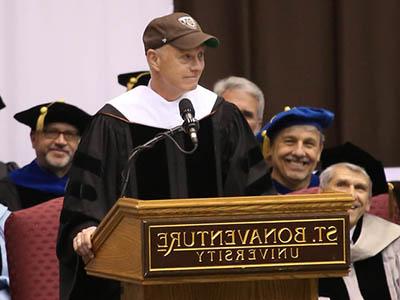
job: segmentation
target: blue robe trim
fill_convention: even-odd
[[[60,178],[54,174],[48,171],[43,169],[37,164],[36,159],[29,164],[20,169],[18,169],[10,173],[9,177],[12,182],[16,185],[32,189],[50,193],[62,196],[64,194],[67,181],[67,176]]]
[[[278,194],[282,194],[282,195],[294,192],[294,191],[284,186],[278,182],[276,180],[272,179],[272,182],[275,189],[278,193]],[[308,188],[315,187],[319,186],[319,178],[317,175],[313,174],[312,175]]]

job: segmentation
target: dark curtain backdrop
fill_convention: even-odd
[[[255,82],[264,92],[267,100],[265,115],[265,120],[269,119],[286,105],[293,106],[307,105],[328,108],[336,113],[334,127],[327,132],[327,146],[332,146],[349,140],[362,147],[384,162],[385,166],[400,166],[399,120],[400,106],[400,0],[302,0],[174,0],[175,11],[185,11],[198,20],[204,31],[215,35],[221,40],[221,47],[209,50],[206,55],[206,67],[201,84],[211,89],[218,79],[231,75],[243,76]]]

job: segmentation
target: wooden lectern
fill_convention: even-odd
[[[166,200],[148,200],[144,201],[121,197],[99,226],[93,238],[95,257],[85,266],[88,274],[121,281],[123,289],[122,300],[184,300],[191,299],[212,300],[222,299],[237,300],[280,299],[284,300],[299,299],[317,299],[318,277],[339,277],[347,274],[349,266],[348,210],[353,202],[351,195],[335,193],[325,194],[243,197]]]

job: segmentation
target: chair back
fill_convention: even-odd
[[[12,300],[28,300],[32,299],[49,300],[59,300],[59,269],[58,260],[56,256],[56,243],[59,225],[59,221],[60,213],[63,201],[63,197],[60,197],[29,208],[13,212],[8,218],[5,224],[5,235],[10,282],[10,292]]]

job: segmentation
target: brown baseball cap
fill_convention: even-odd
[[[186,13],[181,12],[177,12],[154,19],[147,25],[143,35],[143,40],[146,53],[148,49],[156,49],[168,44],[180,49],[187,50],[195,48],[203,44],[209,47],[216,48],[219,44],[219,40],[214,36],[204,33],[198,23],[191,16]]]

